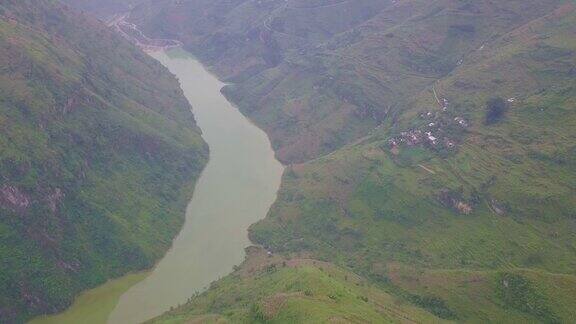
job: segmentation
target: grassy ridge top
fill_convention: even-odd
[[[325,262],[303,258],[287,259],[277,256],[269,256],[264,250],[250,247],[247,260],[230,275],[219,281],[212,284],[209,291],[191,299],[188,303],[173,310],[161,317],[150,321],[150,323],[182,323],[190,321],[205,323],[289,323],[358,322],[391,322],[432,321],[440,319],[429,313],[421,310],[378,289],[362,278]]]
[[[374,283],[330,263],[306,258],[286,258],[274,255],[270,256],[261,248],[251,248],[245,262],[230,275],[212,284],[207,292],[194,296],[186,303],[149,322],[156,323],[348,323],[366,322],[371,323],[416,323],[487,322],[514,322],[533,323],[566,321],[574,316],[574,302],[571,297],[574,293],[576,277],[550,274],[545,272],[518,269],[511,271],[423,270],[410,267],[397,263],[390,264],[388,271],[394,287],[384,289]]]
[[[67,306],[78,292],[128,272],[149,267],[166,251],[182,223],[185,205],[191,194],[194,183],[207,159],[207,149],[176,80],[159,64],[93,19],[66,8],[55,1],[8,0],[0,4],[0,173],[0,258],[4,261],[0,276],[0,322],[20,322],[35,314],[56,312]]]

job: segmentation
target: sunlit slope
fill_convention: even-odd
[[[341,322],[398,323],[418,321],[437,321],[441,320],[430,313],[413,306],[378,289],[362,278],[338,268],[329,263],[308,259],[285,259],[281,257],[269,256],[264,251],[254,248],[249,251],[248,259],[230,275],[212,284],[209,291],[193,298],[187,303],[150,322],[155,323],[185,323],[196,321],[202,323],[307,323]]]
[[[443,270],[422,270],[404,266],[398,263],[391,263],[388,268],[391,286],[384,288],[332,264],[312,259],[269,256],[263,251],[250,249],[247,260],[230,275],[213,283],[207,292],[192,297],[188,302],[153,320],[149,323],[361,323],[397,323],[512,322],[516,323],[569,322],[574,316],[574,301],[572,297],[576,291],[576,277],[528,270],[497,271]]]
[[[56,312],[67,306],[78,292],[130,271],[150,267],[166,250],[182,223],[186,202],[190,198],[194,183],[206,160],[207,150],[176,80],[159,64],[92,19],[64,8],[54,1],[14,1],[2,1],[0,8],[0,257],[0,322],[20,322],[34,314]]]

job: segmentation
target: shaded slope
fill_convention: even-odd
[[[0,275],[0,318],[2,322],[19,322],[34,314],[54,312],[65,308],[80,290],[102,284],[106,279],[149,267],[166,251],[183,221],[184,208],[207,157],[207,150],[194,123],[189,105],[182,95],[176,80],[159,64],[92,19],[62,7],[54,1],[18,1],[2,1],[0,8],[0,154],[0,255],[3,265]]]

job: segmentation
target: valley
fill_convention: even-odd
[[[127,321],[142,304],[149,313],[135,322],[151,318],[171,306],[172,310],[149,321],[155,323],[217,322],[284,323],[352,322],[415,323],[459,322],[570,323],[576,316],[576,219],[573,211],[576,206],[576,77],[576,6],[572,1],[372,0],[345,1],[337,0],[146,0],[138,1],[110,0],[96,8],[88,0],[65,0],[68,4],[89,10],[104,20],[129,9],[130,14],[114,21],[117,29],[137,45],[158,47],[180,45],[223,82],[222,94],[269,136],[276,158],[285,165],[279,191],[251,218],[233,228],[245,239],[234,247],[234,257],[221,258],[227,253],[212,253],[207,260],[221,269],[191,285],[204,271],[191,266],[169,275],[175,286],[164,291],[143,280],[120,298],[119,313],[111,316],[111,321]],[[203,225],[188,214],[183,233],[197,231],[181,246],[188,251],[200,249],[213,238],[225,242],[230,237],[203,236]],[[246,153],[240,143],[228,148],[227,163]],[[171,70],[182,80],[200,72],[175,65]],[[180,59],[169,53],[154,55],[169,66]],[[182,84],[190,102],[205,95]],[[210,196],[224,194],[231,188],[215,185]],[[231,223],[244,209],[235,208],[224,223]],[[243,175],[236,170],[225,179],[241,180]],[[245,258],[240,248],[252,243]],[[190,210],[202,194],[195,193]],[[244,230],[251,223],[248,242]],[[19,197],[19,191],[10,190],[12,196]],[[138,296],[153,296],[147,302]]]
[[[168,52],[157,52],[151,54],[177,76],[190,103],[210,149],[210,160],[198,182],[193,198],[187,209],[187,220],[169,252],[162,259],[146,279],[131,288],[121,296],[118,304],[110,316],[108,323],[139,323],[159,315],[176,305],[185,303],[194,293],[202,291],[213,281],[226,275],[244,259],[244,249],[250,245],[247,232],[249,225],[263,218],[276,197],[283,168],[275,158],[266,135],[252,124],[236,109],[227,102],[220,92],[223,85],[182,49]]]
[[[118,282],[131,281],[119,294],[97,294],[97,290],[108,290],[107,286],[116,282],[109,283],[97,288],[91,293],[90,306],[82,303],[83,296],[69,309],[61,314],[39,318],[32,323],[72,323],[80,317],[93,319],[93,323],[140,323],[159,315],[177,305],[184,303],[195,294],[204,290],[212,282],[226,275],[245,258],[244,248],[250,246],[247,229],[251,224],[265,217],[268,209],[276,197],[283,168],[275,159],[267,137],[227,102],[220,92],[223,84],[208,72],[185,51],[177,49],[166,52],[151,52],[151,56],[158,60],[177,76],[183,90],[193,107],[193,111],[203,135],[210,148],[210,160],[197,183],[194,196],[187,209],[185,223],[170,249],[154,268],[141,276],[139,281],[132,281],[133,275],[120,278]],[[103,310],[100,305],[112,305]]]
[[[225,2],[186,1],[160,7],[148,2],[136,8],[131,18],[148,34],[176,37],[223,79],[232,83],[223,92],[250,118],[270,135],[277,157],[287,165],[279,195],[267,218],[250,227],[251,240],[290,260],[304,256],[328,262],[359,275],[381,290],[447,321],[570,322],[576,261],[573,210],[576,203],[574,149],[574,68],[576,64],[574,33],[575,5],[568,1],[394,1],[319,2],[279,1],[240,1]],[[233,287],[274,277],[281,283],[290,276],[278,266],[277,270],[254,272],[252,277],[233,275],[214,284],[214,289],[158,320],[179,322],[215,313],[233,322],[249,319],[283,322],[303,315],[288,304],[309,301],[309,296],[292,296],[277,313],[253,312],[269,303],[273,295],[305,292],[305,285],[293,290],[279,286],[273,292],[262,286],[256,302],[224,293]],[[330,303],[315,308],[312,313],[350,320],[354,314],[328,312]],[[340,311],[349,303],[333,301]],[[521,286],[511,289],[509,277]],[[320,300],[333,295],[322,290]],[[301,11],[295,8],[316,7]]]

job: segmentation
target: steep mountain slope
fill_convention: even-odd
[[[277,251],[313,251],[319,258],[333,260],[385,286],[432,293],[443,298],[459,319],[475,321],[481,318],[495,320],[498,312],[481,308],[493,304],[505,304],[504,310],[519,311],[534,321],[569,322],[575,315],[570,304],[573,300],[576,258],[574,209],[576,205],[575,105],[576,33],[576,7],[569,3],[485,44],[465,58],[452,73],[441,79],[434,86],[414,95],[390,127],[378,129],[372,136],[312,162],[294,166],[285,176],[279,199],[268,219],[252,227],[252,239]],[[444,280],[457,281],[458,273],[443,269],[495,270],[505,276],[525,268],[536,269],[531,276],[522,273],[519,280],[541,288],[548,285],[550,293],[561,287],[568,289],[568,296],[530,292],[511,301],[503,301],[499,292],[506,295],[509,287],[502,282],[489,288],[485,303],[468,308],[475,303],[462,302],[479,292],[465,293],[425,282],[417,276],[396,280],[406,275],[406,271],[394,271],[390,268],[396,261],[427,272],[432,268]],[[492,120],[488,111],[492,97],[503,97],[507,111],[498,120]],[[543,309],[535,310],[525,298],[534,298]],[[552,312],[550,303],[568,303],[559,310]],[[564,278],[555,284],[553,278]]]
[[[65,8],[55,1],[7,0],[0,3],[0,257],[0,323],[20,322],[35,314],[59,311],[69,304],[79,291],[102,283],[112,277],[149,267],[165,252],[183,222],[184,208],[197,178],[207,159],[207,150],[176,80],[159,64],[93,19]]]
[[[269,231],[283,243],[273,245],[277,248],[286,247],[284,240],[292,235],[287,230],[296,225],[293,239],[299,239],[305,230],[313,241],[334,243],[339,236],[335,221],[342,217],[342,230],[348,227],[358,232],[348,235],[353,242],[365,240],[365,245],[377,238],[381,244],[388,244],[390,236],[405,241],[400,251],[407,257],[413,252],[419,263],[430,265],[471,263],[477,266],[494,266],[511,264],[542,267],[562,272],[571,272],[574,267],[573,232],[574,184],[574,90],[575,82],[571,74],[575,66],[573,35],[574,6],[567,5],[486,45],[482,52],[468,57],[460,67],[436,84],[435,91],[450,102],[444,109],[436,103],[432,89],[421,92],[398,118],[392,127],[378,129],[374,135],[326,156],[302,165],[295,165],[285,176],[284,189],[269,221],[281,223],[282,231]],[[496,123],[487,124],[485,103],[492,95],[511,99],[505,117]],[[467,236],[449,240],[451,245],[462,246],[455,251],[463,258],[449,258],[450,252],[441,242],[454,235]],[[267,220],[253,233],[258,241],[276,242],[265,237]],[[474,255],[464,256],[476,250],[491,252],[486,259]],[[417,248],[418,244],[427,250],[439,249],[430,254]],[[401,234],[395,224],[410,230]],[[437,234],[438,246],[430,241]],[[329,237],[318,237],[318,229]],[[515,232],[523,242],[515,243]],[[392,249],[385,248],[378,253],[389,253]],[[337,244],[351,244],[346,240],[340,240]],[[430,140],[426,132],[437,139]]]
[[[79,10],[85,11],[95,16],[99,19],[103,20],[107,20],[111,17],[116,14],[123,13],[129,11],[133,7],[143,1],[141,0],[102,0],[98,1],[88,0],[61,0],[60,2],[71,5]]]
[[[251,236],[255,242],[290,258],[303,254],[327,261],[366,278],[380,289],[447,320],[466,322],[572,322],[574,318],[576,247],[575,243],[576,171],[575,125],[576,7],[572,1],[407,0],[393,1],[188,1],[145,1],[129,17],[151,35],[177,38],[224,79],[233,83],[224,92],[254,121],[269,133],[279,158],[289,165],[279,196],[267,219],[253,226]],[[214,321],[246,319],[230,309],[258,309],[267,296],[296,292],[285,287],[309,282],[273,272],[240,280],[233,275],[216,283],[215,287],[159,321],[183,321],[207,312],[220,314]],[[258,296],[254,307],[243,299],[223,305],[203,305],[242,284]],[[287,286],[268,290],[258,280],[284,281]],[[313,310],[301,308],[302,313],[326,314],[331,305],[326,304]],[[287,321],[286,317],[269,316],[265,320]]]
[[[236,84],[240,89],[229,87],[226,92],[239,106],[241,110],[253,119],[269,134],[280,159],[284,162],[302,160],[330,151],[352,138],[362,136],[364,128],[378,125],[369,114],[356,106],[365,104],[356,102],[348,103],[347,94],[338,94],[337,84],[324,89],[321,85],[329,83],[332,77],[312,54],[321,51],[315,46],[341,32],[351,29],[372,17],[390,2],[379,0],[313,2],[281,1],[240,1],[214,1],[146,2],[131,12],[130,20],[141,26],[146,33],[155,37],[177,38],[183,41],[188,49],[212,67],[219,76],[230,81],[247,81]],[[297,36],[290,37],[288,27],[294,25],[302,26]],[[334,19],[345,14],[347,19]],[[315,106],[314,111],[309,111],[308,106]],[[311,54],[303,56],[308,50]],[[277,27],[283,31],[276,32]]]
[[[452,70],[463,57],[490,39],[506,33],[554,8],[561,1],[484,1],[480,2],[447,0],[437,1],[292,1],[150,1],[136,8],[129,17],[151,35],[181,39],[193,53],[212,67],[219,76],[235,83],[226,89],[226,93],[240,108],[269,134],[280,159],[287,163],[301,162],[323,155],[367,134],[369,130],[388,121],[404,108],[407,100]]]

